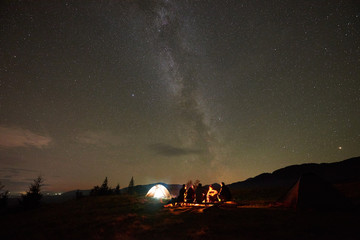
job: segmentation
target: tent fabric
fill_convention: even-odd
[[[169,192],[166,187],[160,184],[157,184],[150,189],[146,195],[146,197],[160,198],[163,199],[170,199],[171,197],[170,193]]]
[[[343,196],[329,183],[323,180],[318,176],[311,173],[302,175],[292,188],[289,191],[280,201],[284,207],[298,209],[341,209],[349,207],[350,203],[347,199]]]

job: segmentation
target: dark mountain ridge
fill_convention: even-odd
[[[251,201],[256,200],[275,201],[285,194],[296,182],[301,175],[308,173],[314,173],[324,180],[336,186],[340,192],[358,202],[360,197],[360,190],[356,188],[360,185],[360,157],[355,157],[343,161],[332,163],[322,163],[318,164],[314,163],[309,163],[298,165],[293,165],[279,169],[271,173],[264,173],[246,180],[230,184],[229,187],[235,197],[239,200]]]
[[[309,163],[298,165],[293,165],[282,168],[277,170],[272,173],[263,173],[257,176],[248,179],[244,181],[233,183],[229,185],[232,188],[240,187],[271,186],[286,186],[294,184],[302,174],[307,173],[313,173],[318,175],[325,180],[333,184],[360,181],[360,157],[355,157],[343,161],[332,163],[322,163],[318,164],[314,163]]]

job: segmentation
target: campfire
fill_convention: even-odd
[[[210,185],[209,187],[204,187],[200,184],[196,185],[188,184],[188,187],[184,184],[182,188],[181,188],[179,192],[179,196],[170,200],[169,204],[165,205],[165,207],[209,207],[217,204],[236,205],[236,203],[231,201],[231,194],[227,186],[223,183],[221,183],[221,187],[219,191],[217,190],[215,186]]]
[[[219,199],[217,199],[218,193],[218,191],[212,188],[214,187],[210,186],[209,185],[209,189],[206,196],[206,201],[209,202],[215,202]]]

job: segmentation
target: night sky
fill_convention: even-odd
[[[7,0],[0,3],[0,181],[11,191],[25,191],[32,180],[40,174],[45,178],[45,190],[60,191],[87,189],[101,184],[106,175],[112,188],[118,183],[125,188],[133,175],[136,184],[147,184],[160,181],[179,184],[198,179],[204,184],[222,181],[231,183],[293,164],[335,162],[360,155],[360,5],[358,1],[194,1],[167,0],[149,1],[134,0],[122,1],[19,1]]]

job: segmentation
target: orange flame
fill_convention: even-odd
[[[208,190],[206,198],[207,202],[215,202],[217,199],[218,191],[212,188],[212,186],[209,186],[209,190]]]

